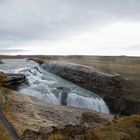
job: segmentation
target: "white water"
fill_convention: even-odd
[[[86,108],[94,110],[105,113],[109,113],[109,110],[103,99],[94,93],[80,87],[59,77],[44,70],[35,62],[24,59],[4,59],[3,62],[5,63],[0,65],[0,71],[2,71],[8,73],[20,73],[26,75],[27,78],[29,83],[29,87],[24,87],[20,89],[20,92],[29,95],[34,96],[40,99],[47,101],[47,102],[59,105],[63,103],[64,101],[67,106],[70,106],[82,108]],[[57,89],[57,87],[64,87],[68,89],[67,93],[61,93],[64,91]],[[61,96],[64,95],[65,97]]]

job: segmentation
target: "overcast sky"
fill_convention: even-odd
[[[0,0],[0,54],[44,54],[51,54],[68,55],[72,54],[101,55],[123,55],[140,56],[140,0]]]

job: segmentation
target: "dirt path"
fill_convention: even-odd
[[[20,140],[18,134],[17,133],[10,122],[9,122],[5,116],[2,111],[3,106],[6,102],[5,96],[3,95],[2,94],[0,89],[0,95],[2,98],[2,100],[0,104],[0,119],[3,123],[7,129],[9,133],[13,139],[14,140]]]

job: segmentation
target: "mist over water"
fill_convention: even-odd
[[[35,62],[29,60],[23,59],[4,59],[3,62],[5,63],[0,65],[0,71],[2,71],[8,73],[19,73],[24,74],[27,78],[29,83],[29,87],[22,87],[19,91],[24,94],[30,95],[54,104],[59,105],[71,106],[81,108],[85,108],[94,110],[105,113],[109,113],[109,110],[103,99],[94,93],[80,87],[76,85],[75,84],[61,78],[44,70]]]

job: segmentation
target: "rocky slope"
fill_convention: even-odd
[[[69,125],[72,126],[78,126],[86,128],[94,128],[102,124],[106,124],[111,121],[113,117],[110,115],[108,115],[100,113],[86,109],[80,109],[69,107],[52,105],[44,101],[39,100],[36,98],[24,95],[21,94],[6,88],[2,88],[2,93],[6,96],[7,102],[4,110],[5,114],[12,123],[21,137],[23,139],[34,140],[35,136],[37,140],[40,137],[45,137],[44,140],[48,137],[48,134],[52,132],[55,128],[59,129],[63,129],[65,127]]]
[[[126,117],[122,117],[118,119],[114,119],[113,121],[108,124],[104,126],[98,127],[95,129],[84,129],[76,127],[68,126],[63,129],[54,129],[56,130],[52,132],[49,137],[48,140],[139,140],[140,138],[140,126],[139,128],[140,120],[140,116],[138,115],[132,115],[134,116]]]
[[[130,83],[125,79],[119,75],[117,74],[109,74],[95,68],[82,65],[79,65],[65,62],[57,61],[50,61],[45,63],[44,63],[41,65],[44,69],[57,75],[63,78],[75,83],[80,86],[92,91],[99,95],[105,100],[108,105],[110,109],[113,113],[126,114],[140,113],[140,100],[135,100],[127,98],[129,94],[131,94],[132,89],[129,87],[133,85]]]
[[[20,136],[20,140],[47,140],[45,139],[52,140],[94,140],[120,140],[124,139],[129,140],[139,140],[140,136],[139,131],[140,133],[140,116],[136,115],[128,117],[114,118],[113,120],[113,116],[104,114],[89,110],[85,109],[78,109],[69,107],[59,106],[53,105],[48,103],[29,96],[23,95],[12,90],[5,88],[1,88],[5,97],[6,95],[7,102],[4,108],[4,112],[7,117],[14,126]]]

